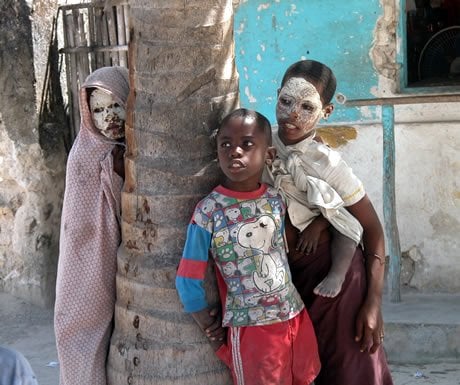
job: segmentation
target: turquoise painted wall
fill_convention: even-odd
[[[236,61],[240,77],[240,94],[241,106],[258,110],[275,123],[276,93],[285,69],[294,62],[301,59],[312,59],[324,62],[333,69],[338,81],[337,93],[342,93],[348,100],[353,99],[374,98],[370,90],[377,85],[378,78],[369,55],[373,40],[373,31],[382,11],[378,0],[351,0],[339,2],[330,0],[304,0],[298,1],[276,0],[269,1],[247,0],[238,7],[235,13],[235,27]],[[328,121],[332,123],[344,122],[349,123],[360,121],[380,121],[380,110],[373,108],[362,109],[342,106],[335,101],[335,111]]]

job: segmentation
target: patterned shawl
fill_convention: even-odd
[[[110,92],[120,104],[125,105],[129,91],[128,71],[122,67],[105,67],[97,70],[88,76],[80,91],[80,104],[81,126],[68,158],[65,191],[61,222],[60,247],[56,292],[55,315],[55,333],[60,366],[61,385],[79,385],[83,384],[106,385],[105,364],[110,336],[115,299],[116,254],[121,239],[120,230],[120,204],[123,179],[113,171],[112,149],[120,143],[102,136],[93,124],[88,103],[88,89],[96,87]]]

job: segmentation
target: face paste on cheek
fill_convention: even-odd
[[[303,129],[308,131],[313,129],[319,119],[322,115],[322,104],[320,96],[316,88],[313,84],[302,78],[298,77],[293,77],[288,80],[280,91],[277,106],[277,119],[280,120],[292,121],[292,123]],[[286,100],[291,101],[287,104],[283,104],[280,100]]]
[[[101,134],[110,139],[119,139],[124,137],[125,109],[116,101],[110,93],[100,89],[95,89],[90,96],[90,107],[92,119],[94,124]]]

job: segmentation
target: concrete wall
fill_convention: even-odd
[[[52,121],[40,122],[39,111],[47,61],[52,18],[56,13],[55,3],[51,1],[26,2],[19,0],[6,0],[0,4],[0,89],[0,162],[0,276],[0,290],[10,292],[31,302],[48,307],[53,304],[58,247],[59,228],[61,205],[64,182],[65,153],[62,141],[62,134],[67,128]]]
[[[400,83],[402,50],[399,0],[354,0],[332,3],[318,0],[284,2],[278,1],[241,0],[236,11],[235,18],[236,60],[240,77],[241,105],[259,110],[275,122],[274,110],[277,89],[285,69],[295,61],[306,58],[326,62],[334,71],[338,80],[338,92],[348,100],[402,95],[405,89]],[[459,155],[460,131],[460,105],[456,103],[444,104],[412,104],[395,106],[396,166],[396,206],[403,260],[402,283],[422,291],[454,292],[460,290],[459,236],[460,198],[460,159]],[[383,223],[382,208],[382,132],[380,107],[347,107],[336,102],[336,109],[321,132],[333,147],[337,147],[347,161],[362,179]]]

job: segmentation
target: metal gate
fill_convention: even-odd
[[[129,37],[128,4],[117,2],[117,6],[108,6],[104,3],[88,3],[59,6],[63,30],[63,47],[58,52],[65,55],[66,78],[72,141],[78,132],[80,124],[79,103],[79,88],[89,74],[98,68],[106,66],[119,66],[128,67],[128,57],[127,53]]]

